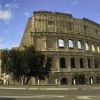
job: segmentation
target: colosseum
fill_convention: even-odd
[[[33,16],[29,18],[23,37],[19,48],[22,49],[24,45],[28,46],[33,45],[39,50],[41,50],[44,54],[49,56],[52,57],[53,61],[50,76],[47,81],[47,84],[63,85],[67,85],[86,84],[100,84],[100,24],[97,23],[89,19],[85,18],[74,18],[71,14],[59,12],[41,11],[35,11],[33,14]]]

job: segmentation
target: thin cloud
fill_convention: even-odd
[[[0,20],[4,20],[4,21],[8,20],[12,17],[12,13],[10,11],[6,11],[0,10]]]
[[[71,5],[74,6],[78,4],[79,2],[79,0],[72,0],[72,1]]]
[[[15,9],[19,8],[18,4],[16,3],[6,3],[4,6],[5,9],[10,9],[17,8]]]
[[[12,18],[13,12],[14,9],[18,9],[19,8],[18,3],[6,3],[4,5],[3,8],[2,8],[2,4],[1,7],[2,9],[0,10],[0,20],[4,20],[4,21],[7,21]],[[3,9],[3,10],[2,10]]]

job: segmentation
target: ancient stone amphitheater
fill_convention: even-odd
[[[93,21],[86,18],[78,19],[80,18],[74,18],[71,14],[58,12],[41,11],[37,11],[35,12],[34,12],[32,17],[30,18],[29,18],[24,34],[20,45],[20,49],[24,48],[23,47],[23,45],[29,46],[33,44],[38,50],[40,50],[47,55],[53,58],[53,62],[50,76],[48,79],[46,84],[66,85],[85,84],[100,84],[100,25],[97,23]],[[41,82],[39,83],[44,84],[43,82],[41,83]]]

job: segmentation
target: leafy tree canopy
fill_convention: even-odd
[[[47,57],[40,51],[36,50],[34,46],[26,47],[25,45],[24,50],[13,50],[15,49],[9,50],[3,50],[1,54],[2,66],[3,72],[11,74],[14,77],[12,78],[23,83],[24,84],[28,84],[29,81],[32,76],[37,77],[41,79],[45,79],[45,77],[49,76],[49,73],[51,69],[52,64],[52,60],[51,57]]]

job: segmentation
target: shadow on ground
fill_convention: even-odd
[[[0,98],[0,100],[16,100],[13,98]]]

